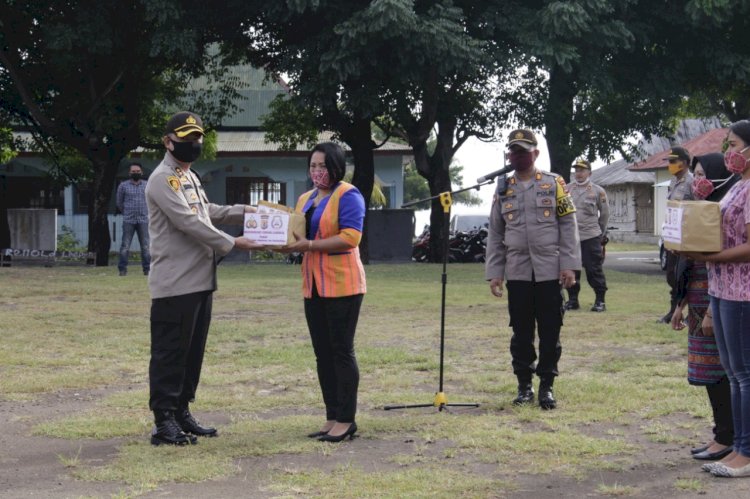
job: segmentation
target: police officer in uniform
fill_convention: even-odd
[[[688,169],[691,162],[691,157],[688,151],[682,147],[672,147],[667,156],[669,174],[674,175],[669,184],[667,200],[693,200],[692,190],[693,176]],[[674,311],[677,305],[676,290],[676,268],[679,260],[679,256],[667,250],[666,257],[667,257],[666,270],[666,280],[670,287],[670,310],[657,322],[666,323],[670,323]]]
[[[197,436],[217,436],[216,429],[202,426],[190,413],[189,405],[194,399],[199,380],[212,306],[212,295],[217,286],[215,255],[224,255],[234,248],[247,250],[258,249],[263,247],[243,237],[233,237],[215,228],[214,223],[243,224],[245,212],[254,212],[256,208],[243,205],[221,206],[210,203],[196,174],[191,171],[191,164],[201,155],[204,133],[200,117],[190,112],[178,112],[167,121],[162,141],[167,150],[163,159],[151,176],[146,189],[152,257],[149,286],[152,299],[151,312],[151,357],[149,369],[150,391],[149,405],[156,423],[151,435],[152,445],[168,444],[181,445],[197,442]]]
[[[504,282],[507,288],[510,322],[513,332],[510,347],[513,369],[518,381],[518,395],[513,403],[517,405],[534,402],[532,376],[536,372],[540,379],[538,401],[543,410],[557,407],[553,392],[553,382],[558,373],[558,362],[561,355],[560,332],[563,316],[563,302],[561,286],[569,289],[575,282],[575,271],[581,268],[579,240],[574,206],[561,176],[536,169],[534,163],[539,154],[536,137],[533,132],[523,129],[510,132],[508,145],[510,165],[515,169],[513,176],[499,178],[491,212],[487,248],[485,276],[489,281],[491,294],[502,298]],[[535,325],[539,336],[539,363],[534,347]]]
[[[575,172],[575,182],[569,185],[570,192],[576,211],[581,251],[582,265],[586,272],[586,277],[589,284],[595,291],[595,302],[590,310],[596,312],[604,312],[606,308],[605,304],[606,282],[602,267],[603,261],[603,239],[606,235],[606,229],[609,218],[609,209],[605,189],[591,182],[591,166],[588,160],[580,159],[573,164]],[[568,291],[568,300],[565,306],[566,310],[580,309],[578,298],[580,283],[581,272],[576,270],[576,282]]]

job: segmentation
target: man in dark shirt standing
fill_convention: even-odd
[[[141,262],[144,275],[148,275],[150,268],[149,238],[148,227],[148,213],[145,195],[146,180],[142,180],[143,174],[141,165],[137,163],[132,163],[129,168],[130,179],[123,182],[118,186],[116,201],[118,210],[123,214],[122,237],[118,267],[120,277],[127,275],[129,253],[134,233],[137,233],[141,251]]]

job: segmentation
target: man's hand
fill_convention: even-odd
[[[490,280],[490,289],[493,296],[499,297],[503,297],[503,279],[498,278],[494,278]]]
[[[559,278],[559,282],[563,287],[567,289],[571,287],[575,284],[575,274],[573,270],[561,270]]]
[[[264,245],[257,243],[242,236],[235,238],[235,248],[242,250],[253,250],[264,249]]]

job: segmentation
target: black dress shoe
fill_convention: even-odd
[[[332,443],[340,442],[349,437],[353,439],[355,434],[358,429],[356,423],[353,422],[347,430],[347,431],[342,434],[337,436],[333,436],[328,433],[318,438],[319,441],[326,442],[334,442]]]
[[[694,448],[690,450],[690,453],[694,455],[705,451],[710,447],[710,444],[708,444],[703,446]]]
[[[722,459],[732,452],[733,446],[729,445],[726,448],[716,452],[709,452],[706,450],[695,454],[694,453],[692,457],[697,460],[710,460],[714,461]]]
[[[315,432],[307,434],[307,437],[310,438],[317,438],[328,434],[328,431],[319,431]]]
[[[533,403],[534,399],[534,391],[531,382],[525,383],[519,383],[518,388],[518,393],[517,397],[513,401],[513,405],[521,405],[526,404]]]
[[[544,410],[550,410],[556,408],[556,401],[553,394],[552,384],[543,382],[540,384],[539,391],[538,400],[540,407]]]
[[[657,323],[663,323],[668,324],[671,322],[672,314],[673,313],[668,313],[658,320],[657,319]]]
[[[175,419],[172,411],[159,411],[155,413],[156,419],[156,423],[151,433],[151,444],[156,446],[164,444],[169,445],[176,445],[181,446],[196,443],[197,439],[186,434],[181,428]]]
[[[204,437],[214,437],[218,436],[218,432],[215,428],[202,426],[191,414],[188,409],[183,409],[185,410],[179,411],[175,419],[184,433]]]

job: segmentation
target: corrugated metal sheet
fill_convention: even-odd
[[[592,182],[603,187],[630,183],[639,184],[654,184],[656,175],[652,172],[632,171],[628,169],[629,163],[625,160],[620,160],[592,171]]]
[[[280,144],[271,142],[269,143],[265,142],[265,132],[259,131],[219,131],[217,139],[217,152],[245,153],[258,152],[275,152],[280,150]],[[391,142],[387,142],[382,146],[374,151],[377,155],[378,151],[396,152],[400,152],[405,155],[412,155],[411,148],[407,145]],[[330,141],[333,134],[332,132],[323,132],[318,135],[318,142]],[[294,151],[301,152],[310,150],[306,145],[299,144]],[[341,144],[346,151],[350,148],[345,144]]]
[[[728,133],[728,128],[716,128],[678,145],[687,149],[691,156],[701,155],[721,151],[722,144]],[[634,164],[629,168],[634,171],[653,171],[667,168],[667,161],[666,157],[670,149],[668,146],[665,150],[650,156],[643,161]]]

